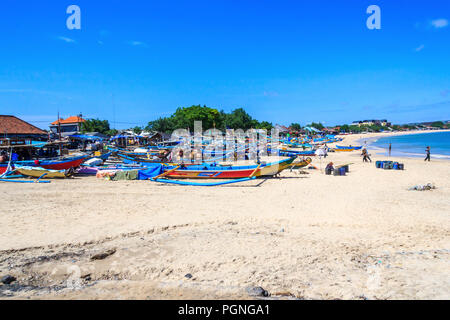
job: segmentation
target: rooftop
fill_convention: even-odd
[[[0,115],[0,135],[7,134],[43,134],[41,135],[47,134],[47,132],[29,123],[14,116],[10,115]]]
[[[86,120],[79,116],[72,116],[65,119],[59,119],[59,123],[62,124],[73,124],[83,122],[87,121]],[[51,125],[58,125],[58,120],[57,120],[53,122],[52,121]]]

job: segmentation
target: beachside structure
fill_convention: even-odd
[[[392,124],[385,119],[381,119],[383,120],[370,120],[354,121],[353,120],[352,125],[362,126],[363,125],[369,125],[369,126],[373,125],[390,126]]]
[[[65,119],[59,119],[51,123],[50,127],[50,131],[55,134],[59,134],[59,127],[62,134],[60,135],[64,137],[76,134],[79,134],[81,130],[82,123],[86,121],[86,120],[82,118],[82,114],[75,116],[71,116]]]
[[[12,115],[0,115],[0,139],[4,140],[4,143],[7,140],[30,140],[43,141],[47,140],[48,136],[47,132],[27,122]]]

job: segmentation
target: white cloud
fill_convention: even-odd
[[[66,42],[67,43],[75,43],[76,41],[70,38],[62,36],[59,36],[58,39]]]
[[[423,44],[418,47],[414,49],[416,50],[414,51],[418,52],[424,49],[425,46]]]
[[[431,25],[435,28],[443,28],[448,26],[448,20],[446,19],[436,19],[431,21]]]

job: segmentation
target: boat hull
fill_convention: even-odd
[[[8,164],[0,164],[0,175],[5,173],[8,167]],[[14,166],[12,166],[13,168],[14,170]]]
[[[81,156],[79,157],[60,160],[39,160],[37,163],[33,161],[28,161],[16,162],[16,164],[34,167],[40,167],[45,169],[58,170],[65,170],[76,167],[80,166],[88,157],[89,156]]]
[[[217,167],[217,169],[210,167],[206,170],[199,170],[191,169],[189,165],[188,167],[171,171],[174,168],[168,167],[165,170],[166,173],[165,177],[175,178],[196,179],[233,179],[246,178],[252,176],[256,177],[263,176],[272,176],[289,167],[296,157],[292,157],[292,158],[269,164],[262,166],[249,166],[246,168],[239,168],[235,169],[231,168]]]
[[[312,161],[312,159],[311,158],[307,158],[307,159],[297,162],[292,163],[292,165],[290,167],[294,169],[297,169],[305,167],[311,163]]]
[[[33,177],[38,178],[45,174],[45,178],[67,178],[67,177],[64,170],[50,170],[37,167],[19,167],[15,170],[19,173],[25,176]]]

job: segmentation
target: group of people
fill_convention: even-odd
[[[363,156],[363,162],[372,162],[371,158],[370,160],[370,155],[365,147],[362,150],[361,156]],[[427,146],[425,152],[426,152],[426,156],[424,160],[425,161],[430,161],[431,157],[431,155],[430,146]],[[392,146],[390,142],[388,149],[388,153],[389,157],[391,156]]]

